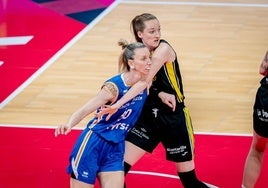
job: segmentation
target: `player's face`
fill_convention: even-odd
[[[141,38],[143,43],[151,50],[149,51],[153,50],[158,47],[160,41],[161,35],[160,24],[158,20],[156,19],[152,20],[149,20],[144,22],[145,28],[142,32],[138,32],[139,37]]]
[[[148,49],[149,48],[143,47],[145,48],[139,48],[135,49],[135,53],[133,61],[134,70],[142,74],[143,75],[147,75],[149,72],[151,66],[150,53]]]

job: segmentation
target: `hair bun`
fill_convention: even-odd
[[[122,47],[122,49],[126,48],[127,44],[128,46],[128,41],[124,39],[122,39],[122,38],[118,40],[118,45]]]

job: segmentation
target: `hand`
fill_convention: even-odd
[[[172,111],[175,111],[176,105],[176,100],[174,95],[172,94],[171,94],[161,91],[158,95],[158,96],[164,104],[168,105],[171,109],[172,107]]]
[[[118,108],[114,105],[110,106],[111,105],[106,105],[102,106],[100,110],[95,114],[95,118],[96,116],[98,120],[96,121],[99,121],[102,117],[104,114],[108,114],[105,120],[108,121],[113,114],[117,112]]]
[[[55,137],[56,137],[61,134],[62,135],[66,135],[70,133],[71,131],[71,127],[66,125],[61,125],[57,127],[54,133]]]

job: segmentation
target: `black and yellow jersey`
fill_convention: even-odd
[[[146,101],[147,105],[149,100],[151,104],[152,102],[156,108],[167,110],[171,108],[167,106],[168,105],[162,103],[160,98],[158,96],[159,91],[163,91],[167,93],[174,94],[176,97],[177,105],[175,105],[179,108],[184,106],[183,102],[185,97],[184,98],[182,79],[178,61],[176,53],[175,55],[175,60],[172,62],[166,62],[157,73],[154,78],[150,89],[150,93],[147,99],[147,103]],[[160,43],[166,43],[169,45],[167,41],[161,39]]]

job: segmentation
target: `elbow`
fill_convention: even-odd
[[[141,81],[141,84],[143,88],[146,88],[150,86],[152,82],[147,80],[143,80],[145,81]]]
[[[267,71],[262,72],[264,71],[260,71],[259,73],[264,76],[268,75],[267,74]]]
[[[141,87],[148,87],[146,86],[150,85],[151,81],[147,79],[143,79],[145,80],[140,80],[137,84]]]
[[[261,67],[260,66],[259,72],[261,75],[266,76],[267,74],[267,70]]]

